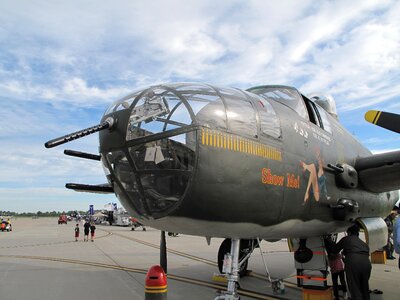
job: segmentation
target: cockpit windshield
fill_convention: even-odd
[[[248,89],[248,91],[261,96],[266,99],[276,101],[281,103],[289,107],[297,112],[302,118],[308,119],[308,116],[306,108],[301,96],[297,90],[293,88],[285,86],[259,86],[261,87],[256,87]]]

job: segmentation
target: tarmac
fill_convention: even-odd
[[[51,300],[82,299],[92,300],[113,299],[145,299],[145,275],[151,266],[159,264],[159,253],[160,231],[150,228],[143,232],[140,227],[133,231],[128,227],[97,225],[95,242],[83,242],[83,224],[79,240],[75,242],[74,233],[75,221],[58,226],[56,218],[19,218],[12,220],[13,232],[0,232],[0,299],[14,300],[31,299],[47,299]],[[223,239],[212,239],[208,246],[205,238],[182,235],[175,237],[167,237],[168,257],[168,299],[214,299],[218,290],[224,289],[225,283],[212,280],[213,274],[219,272],[216,263],[217,251]],[[266,271],[260,251],[256,249],[250,258],[248,269],[252,270],[250,275],[240,279],[240,289],[241,299],[302,299],[302,290],[296,284],[293,254],[289,252],[286,240],[282,240],[274,243],[262,242],[261,246],[271,278],[284,278],[285,290],[283,294],[274,294],[270,283],[265,275]],[[371,294],[371,299],[400,299],[400,293],[397,285],[400,281],[400,273],[397,260],[390,260],[385,264],[374,264],[370,281],[370,290],[380,289],[384,294]]]

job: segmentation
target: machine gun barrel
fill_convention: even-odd
[[[66,149],[65,151],[64,149],[64,154],[67,155],[82,158],[99,161],[101,160],[101,156],[99,155],[88,153],[78,151],[70,150]]]
[[[329,164],[326,165],[335,172],[338,173],[342,173],[344,172],[344,168],[342,166],[334,165],[329,163]]]
[[[112,118],[107,118],[103,123],[72,133],[49,141],[45,143],[45,147],[48,148],[52,148],[60,145],[80,138],[100,131],[108,128],[111,129],[114,123]]]

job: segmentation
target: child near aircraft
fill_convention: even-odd
[[[345,300],[347,297],[347,289],[345,277],[344,266],[343,258],[341,253],[332,253],[332,248],[335,244],[332,238],[325,238],[325,246],[328,256],[328,262],[330,267],[332,279],[332,284],[334,296],[334,299],[337,300],[339,299],[339,289],[338,280],[340,277],[341,287]]]
[[[74,229],[75,233],[75,241],[78,241],[80,229],[79,228],[79,224],[76,224],[75,231]]]
[[[90,226],[91,240],[93,243],[94,241],[95,232],[96,228],[93,222],[92,222]]]

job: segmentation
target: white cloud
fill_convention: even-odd
[[[92,105],[92,99],[110,102],[117,97],[144,84],[183,79],[231,84],[242,86],[273,83],[294,84],[299,81],[306,92],[324,91],[338,95],[337,99],[350,99],[353,103],[351,107],[338,105],[340,109],[347,110],[360,107],[360,102],[367,106],[388,99],[389,95],[376,95],[379,87],[373,88],[384,76],[391,79],[394,74],[387,74],[399,68],[399,23],[394,16],[399,15],[399,5],[390,1],[353,1],[350,9],[347,1],[339,1],[316,3],[309,1],[284,1],[272,4],[264,1],[235,2],[221,1],[217,3],[205,1],[191,1],[187,3],[176,1],[159,1],[154,4],[158,9],[151,9],[145,1],[123,1],[118,7],[106,1],[93,7],[93,2],[81,3],[79,7],[72,3],[66,3],[49,5],[43,1],[35,4],[22,1],[30,13],[15,9],[17,5],[9,4],[0,16],[8,26],[15,25],[11,31],[19,33],[27,29],[32,37],[22,49],[17,49],[21,70],[11,79],[0,83],[2,90],[15,96],[60,100],[79,105]],[[51,70],[44,70],[52,76],[50,84],[37,77],[31,59],[52,63]],[[40,47],[34,43],[38,38],[47,41]],[[21,74],[25,77],[23,82],[18,79]],[[73,19],[66,27],[65,21]],[[367,94],[372,100],[364,100]],[[98,84],[105,79],[106,84]]]
[[[370,18],[362,22],[357,22],[347,30],[341,33],[340,39],[328,42],[324,48],[316,48],[313,52],[313,64],[312,69],[316,73],[302,87],[307,90],[325,90],[331,93],[338,95],[337,99],[342,99],[338,109],[351,110],[372,105],[387,100],[396,95],[399,91],[393,81],[398,80],[398,70],[400,66],[400,55],[398,51],[400,44],[400,23],[389,16],[394,13],[400,14],[399,6],[386,8],[385,11],[378,14],[367,14]]]
[[[87,211],[90,205],[94,205],[95,209],[99,209],[104,207],[104,204],[117,201],[112,195],[90,194],[80,193],[63,188],[0,188],[0,193],[2,196],[0,199],[0,205],[3,211],[28,212],[47,211],[61,211],[80,210]]]
[[[91,161],[70,157],[63,155],[61,148],[53,149],[45,149],[43,144],[37,144],[25,145],[25,147],[21,147],[17,144],[9,143],[3,143],[0,153],[0,164],[2,167],[0,175],[0,182],[17,184],[21,186],[28,186],[33,182],[37,182],[42,186],[52,186],[63,185],[67,180],[82,183],[86,183],[90,184],[107,182],[106,181],[100,162]]]
[[[65,81],[61,91],[57,92],[60,94],[59,97],[64,97],[67,99],[87,99],[104,100],[110,103],[110,99],[115,99],[121,97],[126,94],[127,94],[132,90],[124,87],[118,88],[114,88],[102,89],[94,86],[92,87],[87,85],[86,81],[80,78],[75,77],[66,81]],[[78,102],[82,105],[82,100]]]
[[[113,101],[127,94],[133,90],[125,87],[118,87],[102,88],[95,86],[89,86],[86,81],[81,78],[73,77],[60,83],[62,86],[46,85],[42,84],[34,85],[28,82],[28,83],[15,80],[5,81],[0,84],[0,91],[3,96],[9,97],[14,100],[33,101],[42,100],[42,102],[56,103],[56,102],[75,105],[79,107],[91,107],[101,105],[105,107]]]

